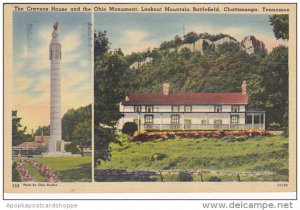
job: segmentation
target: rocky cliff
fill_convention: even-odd
[[[261,41],[257,40],[255,36],[250,35],[245,37],[244,38],[241,42],[241,49],[245,51],[245,52],[249,54],[258,53],[263,51],[267,48],[265,48],[265,44]]]

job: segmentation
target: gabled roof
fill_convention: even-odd
[[[132,94],[128,95],[129,100],[123,100],[121,105],[203,105],[226,104],[239,104],[244,105],[248,104],[248,95],[240,93],[169,93],[169,95],[164,95],[161,93],[138,93],[136,94]]]
[[[38,143],[34,142],[24,142],[21,144],[17,146],[20,147],[24,148],[27,147],[25,148],[32,147],[37,147],[40,145]]]

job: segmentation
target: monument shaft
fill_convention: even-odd
[[[50,73],[50,137],[48,147],[48,152],[53,153],[57,152],[57,142],[62,140],[61,131],[62,133],[61,122],[61,76],[60,71],[61,49],[61,45],[58,38],[59,34],[57,32],[55,27],[52,33],[52,39],[49,48],[49,58],[51,62]]]

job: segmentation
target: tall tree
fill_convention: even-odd
[[[85,120],[87,121],[80,122],[76,125],[72,133],[74,141],[73,139],[73,141],[80,149],[81,156],[83,156],[83,152],[84,148],[91,147],[91,118],[89,121]]]
[[[260,73],[262,80],[261,86],[263,87],[264,91],[261,98],[267,112],[267,116],[266,120],[267,124],[272,124],[277,123],[280,127],[287,128],[288,126],[287,122],[288,112],[288,48],[284,46],[280,46],[273,49],[271,53],[263,59],[260,65]]]
[[[111,152],[109,144],[112,142],[117,142],[115,127],[118,121],[122,116],[119,110],[119,102],[125,97],[124,82],[124,76],[128,67],[124,55],[121,50],[109,51],[109,42],[105,42],[103,46],[95,46],[95,51],[100,52],[96,56],[95,60],[94,71],[94,124],[95,142],[94,146],[95,150],[94,152],[95,164],[102,160],[109,160],[111,156]],[[95,33],[95,40],[107,39],[106,34],[100,33]],[[104,37],[97,37],[99,36],[106,36]]]
[[[15,146],[16,146],[22,143],[27,141],[31,141],[33,137],[32,136],[31,134],[26,134],[27,127],[25,125],[24,128],[21,124],[21,118],[17,116],[17,110],[13,110],[12,113],[12,145]]]
[[[79,109],[69,109],[64,115],[62,119],[62,138],[65,140],[74,142],[73,141],[74,137],[73,135],[73,131],[78,123],[85,121],[87,121],[91,123],[92,116],[91,105],[88,105],[88,106],[77,108]]]
[[[289,15],[281,14],[279,15],[271,15],[269,18],[269,20],[271,24],[273,27],[273,31],[276,38],[279,39],[288,40],[289,38]]]

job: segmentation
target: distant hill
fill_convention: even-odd
[[[261,41],[257,40],[255,36],[248,35],[239,42],[233,37],[225,34],[221,34],[213,35],[206,33],[197,34],[191,31],[182,38],[175,36],[174,40],[168,41],[161,43],[160,48],[151,50],[149,49],[144,52],[137,53],[133,53],[127,57],[131,69],[140,69],[144,65],[155,61],[155,55],[154,53],[158,50],[162,51],[163,50],[168,50],[171,52],[175,51],[180,52],[185,49],[187,49],[194,53],[199,53],[203,54],[210,50],[217,51],[220,46],[226,43],[228,44],[233,43],[239,45],[241,50],[242,50],[249,54],[260,53],[266,51],[265,44]]]

